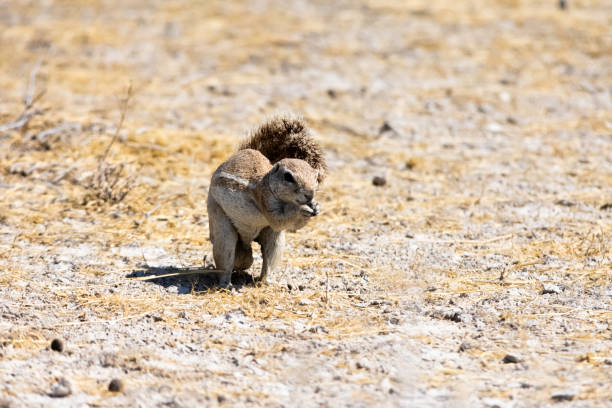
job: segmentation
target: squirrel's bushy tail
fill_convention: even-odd
[[[249,137],[240,146],[239,150],[248,149],[252,149],[257,150],[269,159],[272,164],[285,158],[291,158],[300,159],[306,161],[310,166],[319,171],[318,181],[321,183],[327,174],[327,166],[320,145],[315,141],[305,123],[301,117],[286,114],[273,117],[252,131]]]

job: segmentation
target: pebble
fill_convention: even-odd
[[[119,379],[115,379],[117,378],[111,380],[108,386],[108,390],[112,392],[119,392],[123,391],[124,387],[124,386],[123,382]]]
[[[314,333],[322,332],[325,333],[329,333],[328,329],[322,325],[318,324],[317,324],[309,328],[309,332]]]
[[[498,133],[496,132],[501,132],[504,130],[503,126],[498,123],[494,122],[492,122],[485,126],[485,129],[491,132],[493,132]]]
[[[557,294],[561,293],[561,289],[557,286],[553,284],[543,284],[543,288],[541,292],[541,294]]]
[[[375,176],[372,180],[372,184],[375,186],[382,186],[386,185],[387,181],[386,178],[379,176]]]
[[[471,344],[470,344],[466,342],[462,342],[459,347],[458,351],[461,352],[463,352],[472,348]]]
[[[444,319],[459,323],[459,322],[463,322],[462,315],[460,312],[454,311],[451,310],[444,313]]]
[[[484,398],[482,401],[484,405],[484,407],[491,408],[502,408],[509,407],[512,405],[510,405],[505,401],[501,399],[497,398]]]
[[[61,378],[52,388],[48,396],[55,398],[62,398],[67,396],[72,393],[71,386],[70,382],[65,378]]]
[[[572,401],[575,397],[575,393],[572,391],[567,390],[563,391],[557,392],[551,395],[551,399],[558,402],[563,401]]]
[[[363,358],[358,361],[357,361],[355,365],[357,369],[362,369],[369,370],[369,365],[370,365],[368,360],[364,358]]]
[[[64,344],[62,340],[58,338],[54,338],[50,344],[51,350],[58,352],[62,352],[64,349]]]
[[[385,120],[379,129],[379,134],[381,134],[387,132],[394,131],[393,127],[387,122]]]
[[[506,354],[503,359],[502,362],[506,364],[512,363],[513,364],[519,363],[521,360],[520,358],[514,355],[510,354]]]
[[[312,303],[312,301],[308,299],[302,299],[299,301],[299,305],[302,306],[311,305]]]

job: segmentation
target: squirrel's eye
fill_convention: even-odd
[[[295,183],[295,180],[292,174],[288,172],[287,171],[284,175],[284,180],[290,183]]]

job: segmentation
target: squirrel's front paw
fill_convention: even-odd
[[[314,201],[310,202],[312,203],[301,205],[300,208],[300,212],[302,216],[308,217],[312,217],[318,215],[320,212],[320,206],[318,202]]]

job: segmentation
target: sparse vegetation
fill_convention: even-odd
[[[19,406],[73,405],[110,406],[263,406],[325,405],[334,406],[534,406],[605,406],[612,403],[612,292],[612,87],[611,9],[607,1],[534,2],[520,0],[453,2],[449,0],[331,2],[122,2],[121,6],[95,1],[16,2],[0,8],[0,401]],[[285,266],[271,286],[254,286],[248,276],[236,275],[237,292],[217,290],[209,273],[149,278],[212,267],[203,257],[210,252],[205,200],[212,171],[237,147],[246,130],[277,110],[302,112],[327,151],[331,172],[320,195],[323,212],[300,236],[289,235]]]

